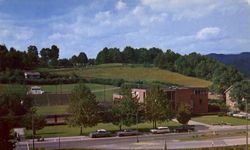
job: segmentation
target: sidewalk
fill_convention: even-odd
[[[187,123],[190,125],[195,125],[195,130],[198,131],[204,132],[209,131],[218,131],[234,129],[238,130],[242,129],[246,129],[246,125],[233,126],[229,125],[211,125],[199,122],[198,122],[191,120]],[[173,121],[178,122],[176,119],[173,119]],[[250,130],[250,126],[249,124],[249,128]]]
[[[41,143],[51,143],[58,142],[60,140],[61,142],[66,141],[78,141],[91,139],[87,136],[70,136],[68,137],[56,137],[44,138],[44,141],[41,141]],[[31,139],[27,139],[27,140],[19,142],[20,144],[24,144],[28,142],[28,143],[32,143],[34,141]],[[35,138],[35,142],[38,143],[39,143],[36,139]]]

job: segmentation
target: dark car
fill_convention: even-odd
[[[178,132],[188,132],[196,130],[194,128],[194,126],[190,125],[183,125],[185,126],[181,126],[174,129],[174,132],[180,133]]]
[[[130,136],[139,135],[139,132],[136,130],[134,130],[128,129],[123,131],[117,132],[117,136],[121,137],[122,136]]]
[[[111,136],[111,132],[107,131],[104,129],[98,129],[98,130],[89,134],[90,137],[93,138],[106,137],[110,137]]]

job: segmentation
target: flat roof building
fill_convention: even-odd
[[[40,73],[38,72],[24,72],[25,79],[39,79],[40,77]]]
[[[203,113],[207,113],[208,111],[208,88],[204,87],[181,87],[171,86],[173,87],[163,88],[163,89],[166,94],[168,99],[171,101],[172,105],[172,107],[175,111],[178,110],[179,106],[182,104],[186,104],[190,106],[191,108],[192,113],[197,114]],[[133,95],[138,97],[139,103],[144,103],[147,95],[147,89],[132,89],[132,93]],[[113,102],[122,98],[122,95],[117,94],[113,94]]]

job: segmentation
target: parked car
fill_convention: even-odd
[[[244,114],[236,113],[238,114],[233,114],[233,117],[245,118],[245,115]]]
[[[130,136],[139,135],[139,132],[136,130],[134,130],[128,129],[123,131],[117,132],[117,136],[121,137],[122,136]]]
[[[98,130],[89,134],[90,137],[93,138],[106,137],[110,137],[111,136],[111,132],[107,131],[104,129],[98,129]]]
[[[194,126],[190,125],[183,125],[185,126],[181,126],[174,129],[174,132],[180,133],[178,132],[188,132],[196,130],[194,128]]]
[[[158,127],[155,129],[151,129],[150,132],[154,134],[158,134],[169,133],[170,131],[171,130],[167,127]]]

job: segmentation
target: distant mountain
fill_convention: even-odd
[[[207,55],[207,56],[215,59],[225,64],[235,66],[239,71],[243,73],[247,76],[250,77],[250,52],[242,52],[244,53],[236,54],[218,54],[212,53]]]

